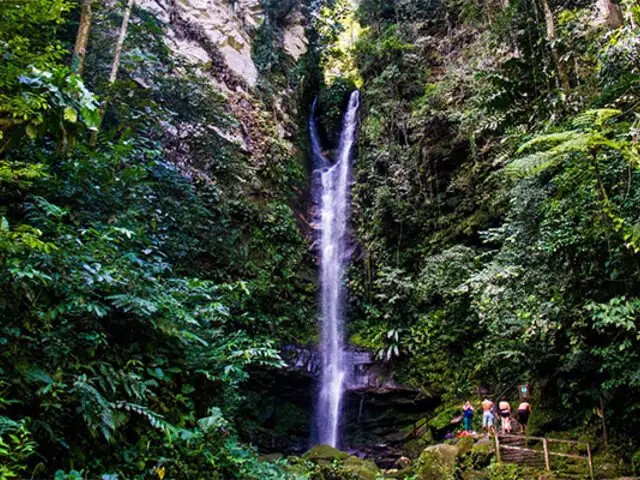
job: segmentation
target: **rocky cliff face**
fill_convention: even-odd
[[[264,104],[264,99],[257,91],[261,76],[253,56],[255,42],[260,30],[268,21],[268,16],[259,0],[140,0],[139,6],[150,12],[167,25],[167,44],[178,55],[201,70],[227,98],[228,111],[238,120],[238,127],[223,131],[212,125],[212,130],[222,138],[248,154],[252,162],[265,162],[264,139],[270,137],[278,137],[293,154],[294,145],[290,141],[296,134],[297,104],[300,87],[290,87],[277,91],[270,100],[268,109]],[[305,19],[299,4],[279,20],[280,47],[290,65],[295,66],[308,51]]]
[[[143,0],[140,5],[156,15],[170,27],[168,42],[177,54],[182,55],[194,63],[204,65],[214,63],[236,76],[236,80],[249,86],[255,86],[258,78],[258,71],[252,59],[252,39],[265,18],[259,0],[242,0],[235,2],[220,0]],[[226,85],[231,88],[236,85]]]

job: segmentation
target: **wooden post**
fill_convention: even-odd
[[[494,434],[496,453],[496,459],[499,464],[501,461],[500,451],[500,447],[499,438],[497,432]],[[487,434],[490,435],[490,433]]]
[[[593,480],[594,478],[594,474],[592,458],[591,452],[590,445],[591,444],[587,443],[588,463],[589,463],[590,477]]]
[[[550,464],[548,447],[548,443],[546,438],[544,438],[543,441],[544,458],[545,462],[545,466],[547,471],[551,471]]]

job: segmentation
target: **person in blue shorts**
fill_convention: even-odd
[[[494,410],[495,406],[492,401],[485,397],[482,403],[483,414],[482,425],[483,429],[489,432],[494,432]]]

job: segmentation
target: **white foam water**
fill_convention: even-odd
[[[344,272],[349,260],[347,234],[347,229],[350,213],[350,184],[352,155],[356,139],[357,121],[357,113],[359,106],[359,94],[356,90],[351,96],[344,119],[336,162],[330,166],[323,166],[329,163],[321,150],[318,132],[313,112],[310,122],[310,127],[314,162],[320,169],[319,187],[320,191],[320,245],[321,267],[320,277],[321,289],[321,321],[322,325],[320,346],[322,358],[321,381],[316,417],[316,424],[319,443],[338,447],[340,442],[340,423],[342,400],[348,367],[345,363],[344,344],[344,302],[345,298],[344,285]]]

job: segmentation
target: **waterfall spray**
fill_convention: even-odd
[[[332,166],[323,168],[320,173],[321,205],[320,221],[321,227],[320,239],[321,259],[321,319],[322,323],[321,340],[322,367],[320,392],[316,418],[319,442],[337,447],[339,442],[341,407],[346,371],[344,357],[344,271],[348,261],[348,254],[346,234],[350,211],[350,187],[351,159],[356,137],[357,119],[357,112],[359,105],[359,94],[356,90],[351,96],[344,117],[339,147],[336,161]],[[321,150],[313,112],[310,124],[312,147],[314,151],[314,164],[321,166],[326,159]]]

